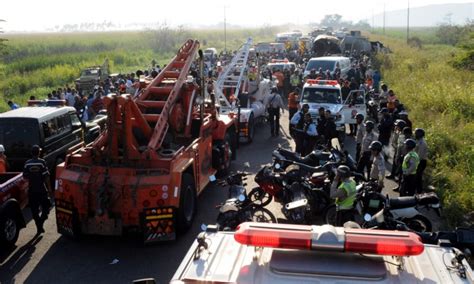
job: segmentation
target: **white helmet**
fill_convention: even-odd
[[[4,153],[5,151],[5,149],[3,145],[1,143],[0,146],[0,153]]]

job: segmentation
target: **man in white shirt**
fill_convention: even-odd
[[[426,168],[427,164],[428,146],[424,138],[425,134],[425,133],[424,129],[420,128],[416,128],[414,133],[415,135],[416,142],[416,146],[415,150],[418,155],[420,160],[416,173],[416,192],[418,193],[422,193],[423,189],[423,175],[424,171]]]
[[[279,119],[280,121],[280,110],[284,113],[284,104],[282,99],[278,92],[278,88],[273,88],[271,94],[265,97],[264,102],[268,112],[269,116],[269,120],[271,131],[271,136],[275,137],[278,136],[279,132],[280,124]]]
[[[72,90],[68,88],[65,95],[65,99],[67,103],[68,106],[72,106],[73,107],[75,103],[75,94],[73,94]]]

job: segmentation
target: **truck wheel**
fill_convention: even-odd
[[[253,114],[251,114],[249,118],[248,125],[248,134],[246,138],[246,143],[249,144],[253,142],[255,131],[255,120]]]
[[[324,220],[325,224],[335,225],[336,223],[336,206],[337,205],[333,204],[329,206],[328,206],[325,211],[324,214]]]
[[[177,228],[178,232],[183,233],[189,229],[192,224],[195,214],[197,210],[197,198],[194,180],[193,176],[186,173],[182,175],[179,207],[177,213]]]
[[[18,238],[19,234],[20,227],[18,223],[18,219],[16,215],[13,210],[8,210],[7,208],[7,211],[5,215],[0,218],[0,244],[9,247],[13,246],[16,242]]]

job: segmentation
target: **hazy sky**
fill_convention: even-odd
[[[0,18],[8,22],[0,24],[4,31],[21,30],[43,30],[58,25],[110,21],[117,24],[124,24],[136,22],[144,23],[165,22],[171,25],[211,25],[223,22],[224,12],[224,6],[226,6],[227,22],[232,24],[250,26],[258,26],[264,24],[277,24],[286,23],[305,24],[309,22],[319,22],[324,15],[336,13],[343,15],[344,19],[356,21],[362,19],[369,19],[370,24],[373,13],[377,14],[383,11],[384,3],[387,11],[407,8],[407,1],[369,0],[331,0],[327,1],[315,0],[272,1],[242,0],[233,1],[225,0],[207,0],[203,1],[193,0],[165,1],[153,0],[130,1],[118,0],[109,1],[100,0],[3,0],[0,11]],[[410,0],[410,6],[414,7],[432,4],[453,3],[472,3],[472,0]]]

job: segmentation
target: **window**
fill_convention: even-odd
[[[341,104],[341,94],[339,89],[332,89],[312,88],[305,88],[303,92],[302,102],[305,103],[318,103],[337,104]]]
[[[18,155],[23,156],[29,157],[32,145],[40,144],[39,137],[38,124],[37,120],[25,119],[2,119],[0,122],[0,143],[3,144],[8,154]]]
[[[70,118],[71,124],[74,130],[75,129],[80,128],[82,126],[81,122],[78,117],[77,114],[73,113],[70,113]]]
[[[309,62],[306,68],[307,71],[312,71],[310,70],[315,69],[317,72],[321,67],[322,71],[330,70],[331,72],[334,71],[335,67],[335,61],[317,60],[312,60],[314,61],[309,61]]]

